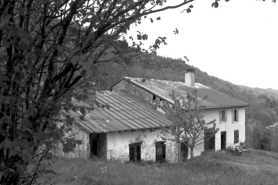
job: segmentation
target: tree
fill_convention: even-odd
[[[202,113],[206,107],[200,104],[206,97],[202,100],[198,100],[197,93],[196,89],[186,95],[186,99],[182,96],[177,97],[174,92],[170,95],[174,103],[169,105],[168,103],[164,104],[162,108],[169,120],[173,123],[173,127],[169,129],[165,129],[164,133],[169,134],[174,136],[174,141],[176,141],[178,145],[178,159],[180,162],[180,147],[181,143],[190,148],[191,152],[191,158],[195,157],[194,156],[194,148],[215,135],[218,130],[215,127],[215,120],[207,122],[203,119],[204,117]],[[204,132],[209,130],[211,134],[207,135]],[[168,138],[163,137],[164,139]]]
[[[269,128],[271,132],[271,150],[274,151],[278,151],[278,142],[277,144],[278,138],[278,132],[277,123],[276,123],[272,125],[273,126]]]
[[[68,117],[63,125],[58,127],[56,123],[61,121],[59,114],[60,110],[78,109],[83,113],[87,112],[84,107],[74,107],[70,104],[72,96],[78,99],[88,98],[86,94],[88,90],[97,89],[99,84],[100,76],[107,71],[102,70],[103,65],[113,62],[128,64],[131,62],[130,58],[136,56],[136,52],[128,47],[125,35],[131,24],[140,24],[143,17],[170,9],[179,8],[192,2],[195,0],[187,0],[173,6],[165,6],[165,0],[56,0],[0,0],[0,7],[0,141],[0,167],[1,177],[0,184],[21,184],[25,183],[33,184],[37,170],[28,177],[24,177],[23,173],[31,162],[37,161],[37,165],[56,142],[63,142],[65,151],[70,151],[78,142],[70,138],[65,138],[65,133],[72,125],[73,119]],[[147,35],[139,32],[136,40],[133,41],[133,48],[140,50],[140,43],[147,39]],[[159,37],[149,51],[155,51],[159,45],[165,43],[165,37]]]

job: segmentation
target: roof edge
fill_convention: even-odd
[[[125,80],[127,81],[128,80],[127,77],[123,76],[125,77],[123,77],[119,80],[113,84],[107,89],[110,91],[114,90],[113,89],[113,87],[114,87],[122,81]]]
[[[134,129],[120,130],[111,131],[105,132],[92,132],[97,134],[100,133],[105,133],[105,134],[117,132],[129,132],[136,131],[151,130],[155,130],[165,128],[169,128],[172,126],[163,126],[159,127],[152,127],[148,128]]]
[[[109,88],[110,92],[114,86],[115,86],[123,80],[124,80],[131,83],[136,86],[141,88],[152,94],[154,94],[158,97],[162,99],[171,103],[173,103],[168,100],[168,99],[156,93],[155,93],[152,91],[138,84],[127,77],[123,77],[123,78]],[[136,77],[132,77],[130,78],[134,78]]]
[[[218,109],[233,108],[241,108],[250,106],[250,104],[246,104],[248,105],[232,105],[228,106],[230,105],[224,106],[210,107],[206,107],[204,108],[205,110]]]

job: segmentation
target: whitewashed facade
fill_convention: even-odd
[[[150,161],[148,160],[156,161],[156,143],[164,141],[160,137],[163,130],[159,129],[149,129],[147,130],[138,130],[123,132],[114,132],[105,134],[106,139],[105,144],[105,150],[101,157],[112,160],[118,160],[129,161],[129,145],[135,143],[141,143],[141,160]],[[234,147],[240,143],[245,141],[245,108],[238,108],[238,121],[232,121],[232,112],[235,108],[232,109],[223,109],[207,110],[202,113],[205,117],[203,118],[208,122],[215,119],[216,121],[216,126],[219,130],[215,135],[215,150],[221,150],[221,142],[225,142],[226,148],[230,146]],[[75,130],[76,139],[82,140],[82,145],[77,145],[74,151],[66,154],[59,150],[59,155],[64,157],[71,158],[91,158],[90,139],[90,134],[82,129],[77,129],[81,127],[77,126]],[[165,153],[165,160],[172,162],[177,162],[177,145],[174,141],[166,140],[165,143],[166,150]],[[205,150],[204,142],[194,148],[194,156],[200,155]],[[227,118],[226,122],[220,120],[220,110],[225,110],[227,114]],[[239,134],[238,138],[238,142],[235,142],[235,131],[238,130]],[[226,142],[221,137],[221,133],[226,132]],[[188,149],[188,159],[191,158],[190,153],[190,149]]]

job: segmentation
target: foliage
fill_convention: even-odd
[[[173,99],[174,104],[164,104],[162,108],[166,115],[168,119],[172,122],[174,126],[170,129],[166,129],[165,132],[175,136],[175,140],[178,144],[178,150],[180,150],[180,144],[182,143],[189,147],[191,151],[191,158],[195,157],[194,156],[194,148],[213,136],[215,135],[218,130],[215,127],[215,120],[207,122],[203,119],[202,111],[206,108],[200,103],[207,97],[199,101],[197,95],[197,90],[195,89],[190,93],[188,93],[186,99],[182,97],[177,97],[174,92],[171,95],[172,101]],[[211,134],[205,136],[205,131],[209,130]],[[178,152],[179,158],[180,162],[180,152]],[[209,129],[210,126],[213,125],[213,127]]]
[[[35,156],[39,155],[38,165],[41,157],[51,149],[55,143],[60,142],[64,144],[64,151],[70,151],[78,142],[71,138],[64,138],[73,123],[73,119],[69,117],[65,118],[67,122],[63,121],[59,114],[62,108],[66,111],[71,109],[78,110],[85,115],[86,111],[84,107],[73,107],[70,98],[74,97],[79,100],[89,98],[86,94],[99,88],[101,77],[108,73],[102,67],[109,63],[117,63],[129,65],[138,56],[136,51],[140,49],[140,43],[147,39],[147,35],[139,32],[137,40],[133,40],[133,49],[127,47],[127,43],[125,35],[131,24],[140,24],[142,17],[159,12],[180,7],[192,2],[194,0],[187,0],[173,6],[165,6],[166,0],[97,0],[93,1],[87,0],[1,0],[0,4],[0,127],[0,166],[1,177],[0,184],[20,184],[26,167],[35,160]],[[165,38],[161,37],[150,47],[150,51],[155,52],[159,45],[165,43]],[[36,174],[35,174],[25,181],[31,185]]]

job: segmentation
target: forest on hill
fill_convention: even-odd
[[[184,75],[187,68],[195,68],[195,78],[197,83],[200,83],[238,99],[248,103],[250,106],[246,108],[246,145],[255,149],[274,150],[278,150],[278,129],[272,126],[278,122],[278,90],[271,89],[253,88],[245,86],[237,85],[210,75],[193,66],[189,65],[180,59],[175,59],[153,55],[149,55],[145,62],[130,64],[126,65],[122,63],[118,63],[108,64],[103,67],[103,74],[101,78],[102,89],[106,89],[120,80],[123,76],[138,77],[149,79],[156,79],[176,81],[184,81]]]

